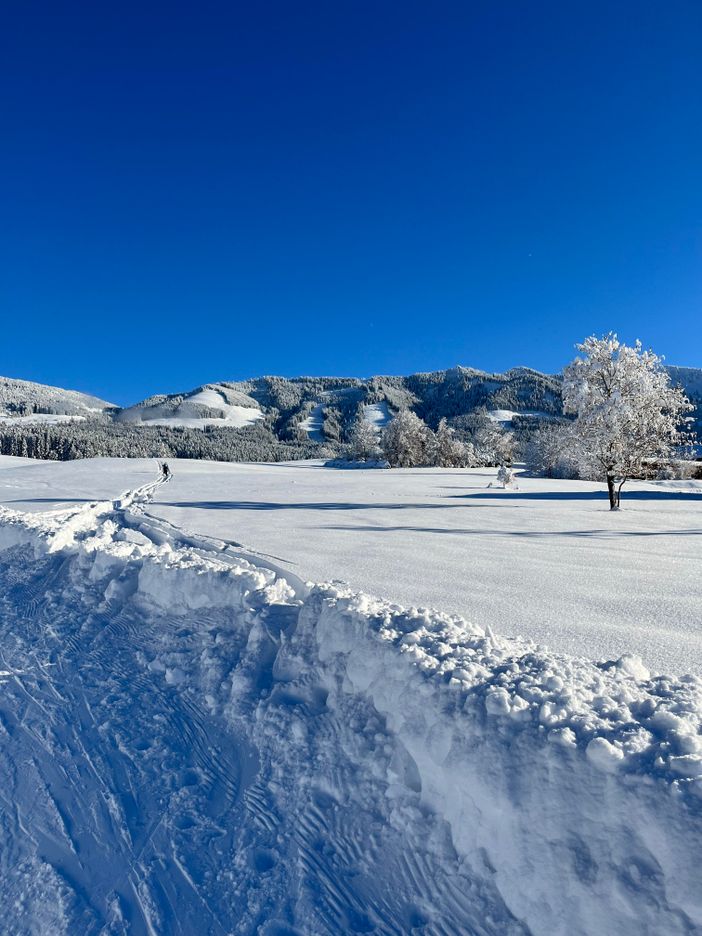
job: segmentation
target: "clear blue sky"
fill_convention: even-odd
[[[0,373],[87,390],[120,403],[213,380],[259,375],[403,373],[466,364],[495,371],[519,364],[557,371],[571,357],[576,339],[614,329],[627,341],[639,337],[674,364],[702,365],[702,2],[687,2],[440,2],[333,0],[318,2],[22,2],[4,4],[0,17]]]

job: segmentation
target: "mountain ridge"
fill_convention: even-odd
[[[207,383],[180,393],[154,394],[130,406],[119,408],[90,395],[17,379],[0,378],[0,450],[3,454],[65,459],[103,455],[163,456],[252,461],[334,456],[351,438],[353,427],[359,418],[378,426],[379,413],[386,422],[402,409],[411,409],[433,429],[445,418],[460,437],[470,437],[476,412],[506,425],[526,439],[543,420],[562,417],[561,377],[519,365],[500,374],[458,365],[444,370],[419,372],[405,376],[339,377],[304,376],[291,378],[272,376]],[[702,437],[702,369],[670,365],[667,369],[674,383],[681,384],[696,407],[691,427]]]

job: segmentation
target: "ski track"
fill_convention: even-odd
[[[76,574],[71,555],[59,551],[39,557],[26,545],[0,552],[0,784],[0,890],[3,934],[258,934],[276,936],[360,933],[462,936],[527,932],[508,912],[487,875],[476,881],[455,853],[447,824],[422,803],[411,758],[391,735],[370,702],[349,696],[345,708],[327,709],[326,690],[288,643],[297,626],[299,603],[269,605],[246,631],[226,607],[154,613],[134,599],[136,570],[127,567],[113,596],[106,598],[104,582]],[[225,562],[244,547],[191,537],[149,517],[144,508],[156,486],[151,484],[115,503],[114,510],[100,517],[93,505],[64,513],[65,521],[91,535],[107,523],[136,530],[162,544],[178,535],[196,552]],[[398,822],[387,822],[387,767],[393,762],[408,782],[393,793]],[[302,712],[307,733],[286,744]],[[370,755],[378,771],[360,770]],[[295,590],[302,585],[286,573]]]

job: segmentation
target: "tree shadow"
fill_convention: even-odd
[[[531,501],[585,500],[608,500],[607,491],[524,491],[507,489],[499,490],[469,491],[462,495],[448,495],[452,498],[461,499],[495,500],[507,498],[516,500]],[[702,493],[691,491],[651,490],[645,491],[635,490],[627,491],[625,488],[622,492],[622,505],[629,501],[666,500],[686,500],[691,501],[698,498],[702,504]]]
[[[412,525],[405,526],[343,525],[328,525],[319,529],[356,532],[388,533],[392,532],[437,534],[471,536],[491,536],[528,539],[554,537],[616,539],[620,537],[650,537],[702,535],[702,529],[636,531],[615,529],[531,531],[525,530],[514,530],[455,528],[435,528]]]
[[[470,505],[465,503],[459,504],[433,503],[364,503],[342,502],[286,502],[242,501],[213,501],[202,501],[158,502],[159,506],[189,508],[208,510],[242,510],[265,511],[292,510],[328,511],[361,510],[383,510],[387,511],[406,510],[415,510],[448,509],[491,506],[487,504]]]
[[[71,504],[84,503],[93,503],[100,498],[84,498],[74,497],[70,498],[50,497],[35,497],[33,498],[18,498],[10,500],[4,500],[0,501],[2,504],[23,503],[67,503]],[[105,500],[111,499],[106,497]]]

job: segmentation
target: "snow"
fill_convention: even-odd
[[[169,402],[154,405],[140,404],[122,412],[118,418],[128,422],[142,422],[149,425],[201,429],[210,426],[233,428],[242,428],[252,424],[265,416],[257,405],[243,405],[231,402],[231,398],[243,398],[243,394],[238,394],[225,387],[218,389],[214,386],[202,388],[186,396],[175,405]],[[205,414],[210,410],[221,411],[223,415],[214,417]],[[244,398],[247,403],[249,398]]]
[[[84,393],[28,381],[0,376],[0,413],[7,411],[7,415],[13,416],[18,407],[25,407],[31,410],[42,410],[48,413],[74,415],[102,413],[106,409],[115,409],[114,404]]]
[[[178,508],[179,525],[155,516],[197,466],[174,462],[174,480],[160,485],[150,464],[98,460],[92,463],[3,469],[1,482],[24,494],[32,513],[0,507],[0,852],[3,925],[7,932],[305,934],[374,933],[478,933],[490,936],[692,933],[702,931],[698,859],[702,842],[702,679],[654,676],[633,653],[600,665],[494,634],[486,622],[396,605],[339,585],[312,585],[246,548],[182,529],[186,507]],[[120,474],[145,483],[115,498],[48,510],[29,495],[83,494],[113,485]],[[247,466],[201,465],[199,477],[243,483]],[[290,465],[279,470],[316,477],[318,496],[340,472]],[[445,484],[459,473],[441,472],[432,477]],[[259,485],[273,469],[257,465]],[[402,490],[403,474],[384,472]]]
[[[494,409],[487,412],[488,417],[495,422],[503,424],[511,423],[517,417],[531,417],[546,421],[553,420],[553,415],[545,412],[532,410],[526,411],[516,411],[508,409]]]
[[[379,430],[383,429],[393,418],[386,401],[382,401],[378,403],[363,406],[364,419],[367,423],[375,427]]]
[[[20,425],[35,425],[40,424],[53,425],[84,420],[88,417],[82,415],[54,414],[34,413],[24,416],[18,416],[0,415],[0,424]],[[92,412],[98,412],[96,409]]]
[[[702,674],[702,588],[700,584],[700,544],[702,537],[702,482],[629,483],[623,490],[623,510],[611,515],[603,485],[517,476],[519,491],[487,489],[497,476],[494,469],[417,469],[373,471],[326,469],[313,462],[266,465],[171,461],[175,478],[148,509],[153,515],[195,532],[244,543],[279,560],[283,567],[313,581],[343,580],[357,589],[408,605],[431,607],[489,625],[498,634],[527,637],[555,651],[605,660],[636,652],[654,672]],[[115,497],[122,489],[151,478],[157,464],[146,460],[100,459],[82,462],[25,464],[0,472],[0,503],[23,510],[45,510],[77,499]]]
[[[307,433],[310,439],[316,441],[322,441],[324,437],[323,430],[323,423],[324,419],[323,415],[324,403],[319,403],[314,405],[309,414],[305,419],[300,422],[300,428]]]
[[[143,422],[150,425],[201,429],[210,426],[218,426],[228,428],[241,428],[254,423],[263,417],[263,412],[249,407],[230,405],[227,409],[227,414],[225,418],[209,418],[180,416],[174,417],[159,417],[144,419]]]

